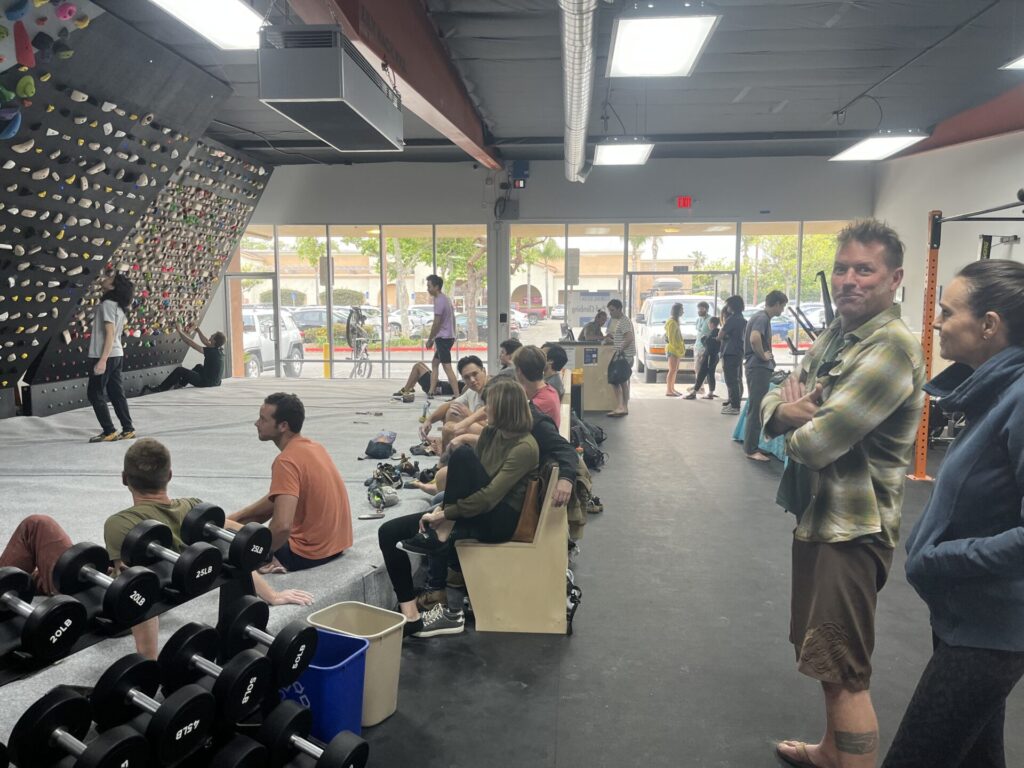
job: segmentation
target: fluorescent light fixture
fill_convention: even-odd
[[[735,229],[733,226],[723,225],[717,225],[708,227],[704,230],[706,233],[721,232],[731,232]]]
[[[681,231],[679,227],[665,227],[663,230],[664,233],[678,233]]]
[[[872,161],[886,158],[927,138],[927,134],[917,131],[910,131],[896,132],[888,131],[881,134],[867,138],[842,152],[830,158],[830,161]]]
[[[655,144],[638,139],[627,139],[614,137],[597,144],[593,164],[598,165],[642,165],[646,163]]]
[[[262,25],[262,17],[246,3],[241,0],[149,0],[153,3],[214,43],[217,47],[227,50],[257,50],[259,45],[259,30]]]
[[[685,77],[691,75],[697,61],[720,18],[716,15],[688,15],[684,16],[642,16],[638,17],[620,16],[614,22],[607,71],[607,77]]]
[[[1015,59],[1000,67],[1000,69],[1005,70],[1024,70],[1024,56]]]

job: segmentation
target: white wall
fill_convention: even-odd
[[[527,189],[512,193],[519,199],[522,221],[664,221],[840,219],[869,215],[873,206],[874,169],[870,165],[829,163],[823,158],[788,157],[684,160],[656,160],[641,168],[596,167],[584,185],[566,182],[562,162],[533,162]],[[494,175],[467,163],[388,163],[345,166],[285,166],[276,168],[252,220],[260,224],[485,223],[491,219],[497,181]],[[674,207],[678,195],[692,195],[695,206],[687,212]]]
[[[904,318],[913,329],[920,330],[923,320],[923,290],[928,251],[928,211],[938,210],[948,217],[1013,202],[1018,189],[1024,186],[1024,132],[976,141],[886,162],[877,168],[874,216],[885,220],[897,230],[905,244],[906,292]],[[1016,222],[960,222],[943,224],[939,257],[939,285],[945,285],[960,267],[978,258],[980,234],[1024,236],[1024,221]],[[1024,246],[1017,244],[993,248],[992,258],[1024,259]],[[998,216],[1022,216],[1022,207],[991,215]]]

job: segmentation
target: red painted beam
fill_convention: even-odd
[[[916,144],[899,156],[908,156],[930,150],[1007,133],[1024,130],[1024,85],[1020,85],[980,105],[963,111],[939,123],[935,128],[929,138]]]
[[[493,170],[499,169],[502,164],[495,156],[493,149],[486,146],[482,122],[461,80],[439,38],[420,0],[288,0],[299,17],[308,24],[338,24],[367,60],[378,68],[385,61],[394,74],[403,105],[481,164]]]

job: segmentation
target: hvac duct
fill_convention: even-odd
[[[564,140],[565,174],[569,181],[583,183],[590,169],[586,162],[587,129],[591,105],[595,65],[594,34],[597,0],[558,0],[561,11],[563,74],[563,94],[565,121]]]

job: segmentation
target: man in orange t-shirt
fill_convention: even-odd
[[[269,570],[292,571],[311,568],[336,558],[354,543],[348,494],[339,472],[324,447],[300,434],[305,416],[302,401],[295,394],[273,393],[265,399],[255,424],[260,441],[273,441],[281,452],[273,463],[270,491],[263,498],[230,516],[239,526],[249,522],[267,523],[273,535],[274,559]]]

